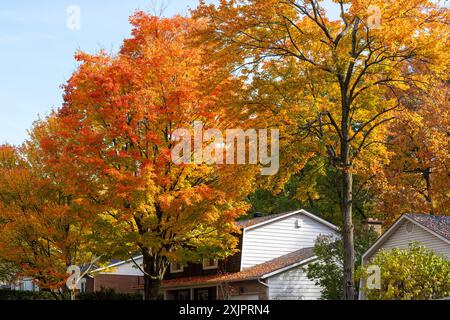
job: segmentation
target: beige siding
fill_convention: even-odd
[[[260,264],[273,259],[307,247],[313,247],[318,236],[322,234],[337,234],[334,230],[327,226],[311,218],[299,213],[299,214],[291,216],[245,231],[243,243],[242,256],[242,269],[248,268],[255,265]],[[299,228],[296,227],[296,220],[298,220],[301,227]]]
[[[297,267],[272,277],[268,279],[269,291],[269,300],[315,300],[320,299],[322,289],[315,284],[314,281],[309,280],[303,267]]]
[[[405,219],[401,224],[398,229],[391,234],[385,241],[379,249],[406,248],[412,242],[419,242],[427,247],[440,254],[444,255],[450,260],[450,245],[433,234],[429,232],[421,227]],[[411,232],[408,232],[406,227],[407,223],[412,223],[413,228],[412,228]],[[372,258],[367,256],[365,260],[369,260]]]

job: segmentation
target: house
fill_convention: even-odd
[[[28,278],[24,278],[22,279],[18,279],[12,283],[0,283],[0,289],[4,289],[18,291],[31,291],[36,292],[40,290],[38,286],[33,282],[33,279]]]
[[[313,252],[313,248],[318,235],[333,235],[338,236],[338,228],[332,224],[304,210],[299,210],[291,212],[256,218],[236,223],[240,229],[238,253],[222,261],[206,260],[201,264],[190,264],[183,266],[176,264],[172,265],[162,284],[162,289],[166,300],[273,300],[290,300],[305,299],[312,300],[320,298],[321,290],[315,283],[307,278],[305,268],[308,264],[316,259]]]
[[[450,216],[444,216],[421,214],[405,214],[398,219],[368,250],[362,257],[362,264],[367,265],[374,256],[382,249],[388,250],[395,248],[405,249],[413,242],[417,242],[434,251],[450,259]],[[364,299],[364,295],[361,291],[359,299]]]
[[[320,298],[321,288],[306,277],[305,267],[316,259],[313,252],[313,248],[318,235],[333,235],[338,236],[338,228],[332,224],[304,210],[291,212],[255,218],[250,220],[236,222],[241,232],[239,236],[238,253],[221,261],[206,259],[201,263],[190,263],[186,265],[172,263],[162,283],[161,290],[166,300],[291,300],[303,299],[312,300]],[[135,292],[143,289],[142,272],[135,266],[142,263],[142,256],[97,270],[92,271],[94,285],[87,284],[90,290],[98,290],[102,287],[115,289],[119,292]]]
[[[136,264],[142,266],[143,260],[142,256],[138,256],[134,258],[124,261],[113,262],[108,266],[96,269],[90,272],[84,278],[82,284],[81,292],[95,292],[104,289],[113,289],[115,292],[128,294],[139,293],[144,282],[143,279],[143,274]]]

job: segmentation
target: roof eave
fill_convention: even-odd
[[[307,264],[315,260],[317,260],[317,256],[312,256],[314,257],[307,258],[300,261],[284,267],[271,272],[256,276],[253,276],[240,279],[223,280],[221,281],[218,280],[214,281],[186,284],[166,285],[162,285],[162,288],[167,289],[171,289],[189,287],[195,286],[216,285],[222,283],[230,283],[250,281],[254,281],[262,279],[266,279],[300,266]]]
[[[134,258],[118,262],[107,266],[90,271],[89,273],[96,273],[101,272],[104,270],[111,269],[109,268],[114,268],[121,265],[131,262],[135,263],[133,261],[133,260],[137,260],[142,258],[143,256],[144,255],[140,255],[135,257]]]
[[[450,244],[450,241],[435,232],[424,225],[418,222],[406,214],[404,214],[370,247],[363,255],[362,258],[362,262],[364,262],[367,257],[371,255],[377,250],[379,249],[381,245],[385,242],[386,238],[398,229],[401,222],[403,222],[405,219],[411,222],[437,237],[442,240],[449,244]]]
[[[294,215],[299,214],[303,214],[314,220],[327,226],[335,231],[339,231],[339,228],[333,224],[309,212],[303,209],[299,209],[301,210],[294,211],[281,216],[258,223],[247,227],[241,228],[241,230],[246,231],[252,229],[271,223],[275,221],[281,220]]]
[[[266,279],[276,275],[287,271],[300,266],[305,265],[313,261],[317,260],[318,257],[316,256],[312,256],[312,257],[304,259],[304,260],[298,262],[279,269],[263,275],[264,276],[259,277],[259,279]]]

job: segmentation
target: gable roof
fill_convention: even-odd
[[[323,224],[336,231],[338,231],[338,227],[323,219],[303,209],[299,210],[283,213],[264,216],[251,219],[247,220],[237,221],[236,224],[241,230],[244,230],[258,227],[262,225],[286,218],[293,215],[300,214],[307,216],[312,219],[322,224]]]
[[[267,221],[281,217],[282,217],[291,213],[292,212],[286,212],[288,213],[283,213],[268,215],[245,220],[237,221],[236,224],[240,229],[242,229],[256,225],[261,223]]]
[[[261,264],[256,265],[239,272],[233,273],[209,276],[191,277],[180,278],[178,279],[164,280],[162,284],[163,287],[176,287],[190,285],[214,284],[228,282],[236,282],[261,279],[264,279],[298,266],[315,259],[313,248],[305,248],[274,259]]]
[[[91,274],[92,274],[104,271],[104,270],[108,270],[119,266],[124,265],[128,263],[133,263],[131,264],[135,265],[134,261],[138,262],[137,261],[143,258],[142,254],[141,256],[140,254],[139,256],[137,256],[132,259],[130,258],[131,259],[121,261],[119,260],[116,262],[110,261],[114,263],[112,263],[104,267],[98,268],[89,272]]]
[[[407,214],[406,216],[420,224],[426,228],[432,231],[450,241],[450,216],[429,215],[421,214]]]
[[[371,255],[374,251],[378,250],[383,243],[387,240],[389,236],[399,229],[403,222],[406,220],[411,222],[434,235],[450,245],[449,231],[450,221],[450,217],[433,215],[425,214],[403,214],[397,221],[367,250],[362,257],[363,261],[366,257]]]

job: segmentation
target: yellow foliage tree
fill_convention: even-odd
[[[384,0],[333,0],[341,18],[334,20],[329,18],[321,0],[222,0],[218,6],[203,3],[194,12],[194,16],[206,20],[210,28],[204,34],[204,39],[217,45],[216,57],[232,64],[249,83],[247,98],[243,103],[246,107],[236,111],[276,126],[282,126],[282,138],[285,142],[284,161],[285,176],[297,172],[314,152],[327,156],[329,161],[341,174],[340,187],[344,256],[344,289],[346,299],[354,299],[354,252],[352,215],[353,189],[353,177],[355,173],[371,176],[381,173],[384,164],[388,161],[385,140],[389,121],[394,120],[396,110],[402,107],[402,99],[412,87],[426,90],[432,78],[444,78],[448,69],[449,53],[447,49],[449,32],[448,21],[448,10],[433,1],[421,0],[404,1]],[[419,73],[416,68],[420,63],[424,70]]]

